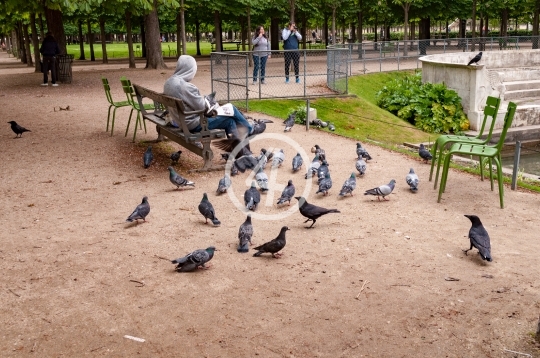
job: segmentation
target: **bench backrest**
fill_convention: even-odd
[[[207,129],[206,122],[204,115],[204,110],[196,111],[187,111],[181,99],[168,96],[164,94],[156,92],[133,83],[133,87],[137,96],[143,117],[149,113],[144,109],[143,98],[146,97],[154,101],[154,102],[162,104],[165,108],[174,109],[177,111],[180,122],[178,124],[184,133],[186,134],[190,133],[185,120],[186,115],[199,114],[201,117],[201,127],[203,127],[203,131]]]

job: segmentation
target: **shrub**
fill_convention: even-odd
[[[295,114],[295,123],[300,124],[305,124],[305,123],[307,116],[307,109],[305,105],[299,105],[299,106],[289,111],[288,115]]]
[[[426,132],[433,133],[460,133],[469,128],[469,122],[462,108],[461,99],[456,92],[447,88],[445,84],[440,84],[422,83],[421,78],[421,74],[417,73],[406,77],[402,79],[396,79],[391,81],[377,93],[377,105],[382,108],[411,123]]]

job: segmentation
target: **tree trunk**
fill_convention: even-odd
[[[378,27],[378,14],[375,14],[374,25],[374,38],[375,46],[377,46],[378,39],[378,35],[377,31]]]
[[[22,21],[18,21],[18,24],[16,28],[17,30],[17,39],[19,47],[18,56],[18,57],[22,63],[27,63],[26,53],[26,49],[25,47],[23,34],[22,27]]]
[[[27,62],[27,66],[30,67],[34,67],[34,64],[32,58],[31,49],[30,44],[31,42],[28,31],[28,26],[27,24],[23,24],[23,31],[25,47],[26,56]],[[39,50],[36,48],[34,48],[35,52]]]
[[[60,49],[60,53],[64,55],[67,53],[66,42],[66,38],[64,30],[62,12],[59,10],[53,10],[45,7],[45,12],[47,24],[47,28],[53,35]]]
[[[304,11],[302,14],[302,25],[300,29],[300,31],[302,38],[302,48],[305,49],[306,49],[307,27],[307,21],[306,16]]]
[[[358,28],[357,32],[358,42],[361,43],[363,42],[363,13],[362,11],[358,11],[357,13],[358,23]],[[361,1],[360,2],[361,4]]]
[[[89,18],[87,21],[87,33],[90,50],[91,61],[95,61],[95,56],[94,49],[93,44],[94,46],[94,36],[91,27],[91,23]]]
[[[181,34],[182,33],[181,28],[181,15],[179,11],[176,15],[176,35],[177,39],[176,48],[178,56],[182,55],[182,51]]]
[[[30,23],[32,34],[32,41],[34,48],[35,73],[37,73],[41,72],[40,59],[40,54],[39,49],[40,47],[37,33],[36,22],[36,14],[31,12],[30,17]]]
[[[473,0],[472,3],[472,22],[471,26],[472,34],[472,48],[471,46],[472,51],[475,51],[475,47],[476,29],[476,0]]]
[[[335,44],[336,39],[336,6],[333,6],[332,9],[332,35],[332,45]]]
[[[129,64],[129,68],[136,68],[134,53],[133,48],[132,30],[131,23],[131,12],[127,10],[126,10],[125,14],[126,24],[127,39],[128,49]]]
[[[14,28],[11,33],[11,47],[12,55],[15,57],[19,58],[19,48],[17,31]]]
[[[534,49],[538,49],[539,47],[539,40],[538,38],[539,34],[539,30],[540,10],[540,0],[536,0],[536,5],[534,10],[533,21],[533,26],[532,35],[536,37],[534,38],[533,39],[532,44],[532,48]]]
[[[180,15],[181,36],[182,50],[182,54],[185,55],[187,54],[186,33],[185,26],[185,15],[184,0],[181,0]],[[177,53],[180,54],[180,52]]]
[[[508,9],[506,8],[502,10],[501,18],[500,31],[500,36],[502,37],[506,37],[507,35],[508,16]]]
[[[410,5],[410,3],[405,3],[402,5],[404,12],[404,37],[403,37],[405,45],[404,46],[404,56],[408,56],[408,49],[407,45],[408,37],[408,20]]]
[[[248,51],[251,51],[252,49],[252,45],[251,26],[251,17],[250,10],[251,12],[251,8],[248,4],[247,11],[247,36],[246,34],[248,46]],[[248,56],[249,60],[249,66],[250,68],[253,64],[253,60],[252,56]]]
[[[141,34],[140,32],[141,42],[141,56],[144,58],[148,57],[147,56],[146,39],[146,35],[145,26],[144,17],[141,17],[140,22],[140,28]]]
[[[215,10],[214,13],[214,17],[215,37],[215,49],[218,53],[222,51],[222,39],[221,22],[220,15],[219,11]]]
[[[290,12],[290,22],[295,22],[295,0],[289,0]]]
[[[147,59],[145,68],[150,69],[162,69],[167,68],[163,60],[162,48],[161,47],[159,25],[159,21],[157,13],[157,0],[153,0],[153,9],[150,13],[145,16],[145,27],[146,35],[145,33],[147,52]]]
[[[329,32],[328,25],[329,16],[327,12],[324,12],[324,19],[323,30],[325,42],[325,46],[328,46],[329,44],[328,40],[329,36]]]
[[[106,42],[105,23],[105,19],[102,15],[99,19],[100,29],[100,33],[102,48],[103,57],[102,59],[102,63],[108,63],[108,59],[106,46]]]
[[[195,21],[195,27],[196,45],[196,54],[197,56],[201,56],[200,41],[200,28],[199,30],[200,24],[200,22],[197,18]]]
[[[45,36],[44,30],[43,19],[43,14],[40,13],[38,17],[39,22],[40,38],[43,40]]]
[[[79,19],[78,22],[79,41],[80,51],[80,55],[79,60],[85,60],[84,41],[84,39],[82,27],[82,20]]]
[[[353,23],[351,27],[350,25],[351,33],[351,42],[353,43],[357,42],[356,30],[356,26],[354,26],[355,24]]]
[[[279,24],[279,19],[277,18],[271,18],[271,31],[270,35],[271,45],[271,50],[279,50],[279,31],[280,33]]]

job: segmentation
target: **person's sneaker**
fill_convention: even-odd
[[[296,78],[296,83],[300,83],[300,79],[298,78]]]
[[[42,83],[41,86],[48,86],[48,83]]]
[[[261,84],[265,84],[265,81],[263,80],[261,80]]]
[[[253,81],[253,85],[256,85],[257,83],[257,81]]]
[[[286,78],[285,83],[289,83],[289,78]]]
[[[56,83],[55,83],[51,85],[54,87],[56,87],[60,85]]]

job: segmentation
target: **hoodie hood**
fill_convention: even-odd
[[[195,76],[197,69],[197,65],[196,60],[191,56],[187,55],[183,55],[178,58],[175,71],[173,75],[179,77],[187,82],[191,82]]]

